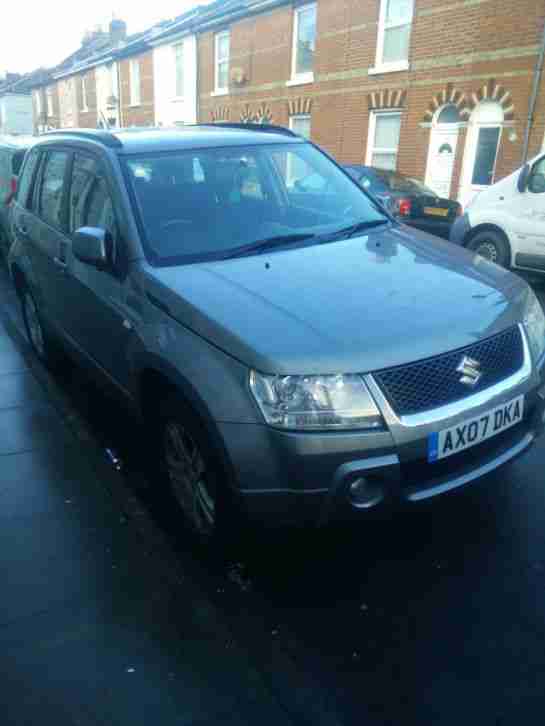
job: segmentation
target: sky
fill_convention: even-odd
[[[100,24],[106,26],[113,15],[127,22],[129,34],[144,30],[160,20],[175,17],[205,0],[2,0],[2,19],[0,23],[0,71],[25,73],[42,66],[53,66],[77,49],[86,30]]]

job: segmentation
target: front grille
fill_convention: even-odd
[[[413,414],[433,409],[460,400],[485,389],[501,381],[520,370],[524,361],[523,343],[519,327],[515,326],[497,335],[464,348],[411,364],[381,371],[374,374],[374,378],[395,412],[399,415]],[[471,387],[461,383],[461,374],[457,370],[464,355],[479,362],[482,376],[477,385]]]

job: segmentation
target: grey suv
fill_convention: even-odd
[[[61,348],[97,371],[124,395],[149,426],[150,449],[155,453],[157,480],[170,485],[190,526],[206,539],[232,521],[236,511],[273,523],[324,523],[336,518],[357,517],[382,503],[422,501],[471,482],[526,451],[543,429],[545,401],[545,316],[527,283],[482,258],[397,223],[324,152],[283,128],[202,125],[183,129],[111,133],[85,130],[45,135],[27,154],[14,209],[15,242],[8,263],[22,302],[28,335],[38,357],[53,364]],[[297,182],[311,174],[323,177],[327,193],[305,189]]]

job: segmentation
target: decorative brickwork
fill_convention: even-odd
[[[210,113],[212,122],[229,121],[230,117],[230,111],[229,107],[222,106],[220,107],[216,107],[212,109]]]
[[[369,110],[383,110],[404,108],[406,101],[406,90],[402,89],[388,89],[370,92],[367,97]]]
[[[311,97],[299,97],[288,100],[288,116],[303,115],[307,115],[311,113],[313,100]]]
[[[467,120],[470,114],[472,109],[469,104],[465,93],[458,89],[450,82],[442,91],[434,95],[430,104],[424,115],[424,122],[431,122],[437,110],[446,104],[452,104],[456,106],[459,112],[461,117]]]
[[[497,101],[503,108],[505,121],[513,121],[515,117],[514,112],[515,108],[512,99],[510,91],[505,89],[502,85],[498,84],[494,78],[492,78],[476,92],[472,93],[469,102],[470,113],[476,107],[478,103],[484,100],[490,100]]]

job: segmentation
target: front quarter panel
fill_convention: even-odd
[[[153,302],[146,298],[143,306],[145,310],[142,321],[134,337],[131,349],[133,393],[138,401],[140,382],[143,371],[150,369],[162,374],[188,398],[202,414],[217,422],[253,424],[262,423],[261,415],[251,397],[248,382],[248,368],[179,323]]]

